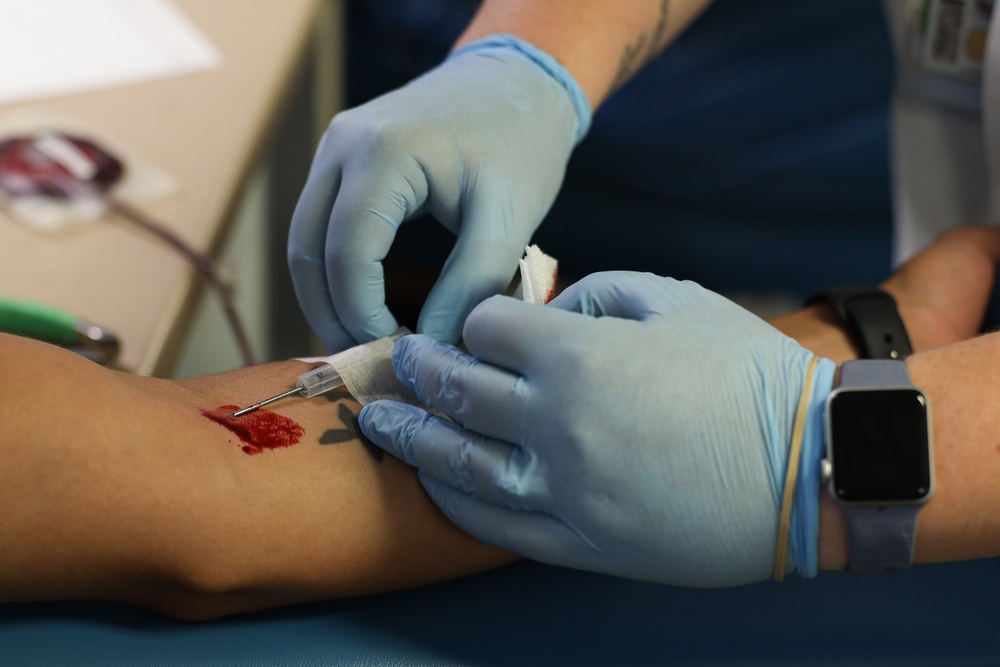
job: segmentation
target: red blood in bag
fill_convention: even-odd
[[[81,192],[81,187],[85,187],[90,194],[107,192],[122,176],[124,169],[121,161],[92,142],[82,138],[60,133],[49,133],[15,137],[0,142],[0,189],[10,196],[39,196],[57,199],[69,199]],[[67,142],[78,156],[89,162],[88,177],[82,178],[74,173],[62,160],[41,149],[39,144],[46,136]]]

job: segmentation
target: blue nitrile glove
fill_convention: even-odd
[[[398,377],[428,405],[454,418],[454,423],[409,405],[388,401],[370,403],[360,414],[361,429],[373,442],[418,468],[425,489],[450,519],[479,539],[538,561],[643,580],[690,586],[730,586],[769,578],[774,564],[781,497],[795,413],[812,353],[753,315],[699,285],[645,274],[615,272],[591,275],[543,307],[504,297],[490,298],[470,313],[463,336],[472,356],[418,334],[398,340],[392,357]],[[792,516],[791,555],[784,567],[815,575],[823,403],[831,388],[835,363],[819,359]]]
[[[482,299],[504,291],[513,276],[520,256],[559,191],[570,152],[589,128],[590,104],[567,70],[542,51],[511,36],[499,35],[474,42],[452,54],[443,64],[401,88],[335,117],[319,144],[307,182],[293,216],[288,249],[290,267],[298,300],[313,330],[330,352],[391,334],[398,326],[386,306],[382,265],[401,223],[426,211],[457,236],[456,244],[421,312],[417,330],[443,341],[457,341],[466,315]]]

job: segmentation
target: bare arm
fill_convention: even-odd
[[[934,244],[911,259],[882,284],[882,288],[894,296],[900,313],[911,339],[914,351],[919,352],[965,340],[979,333],[984,313],[993,288],[996,267],[1000,260],[1000,228],[955,228],[941,235]],[[859,352],[828,305],[818,304],[772,320],[772,324],[810,350],[838,362],[858,358]]]
[[[0,334],[0,423],[4,424],[0,473],[0,537],[0,601],[63,599],[107,599],[138,605],[183,618],[198,619],[305,601],[368,594],[458,577],[510,562],[515,557],[471,539],[444,518],[426,496],[410,468],[365,446],[356,427],[357,404],[346,393],[285,401],[247,423],[249,433],[227,422],[224,406],[246,404],[285,387],[309,366],[303,362],[287,361],[179,382],[139,377],[109,371],[61,349],[21,338]]]
[[[547,52],[563,64],[573,75],[595,109],[619,86],[624,83],[677,36],[710,4],[708,0],[485,0],[471,23],[456,44],[456,48],[474,40],[496,33],[514,34]]]
[[[1000,556],[1000,519],[994,509],[1000,501],[1000,487],[994,482],[1000,472],[1000,402],[1000,333],[976,337],[994,281],[995,269],[1000,259],[1000,228],[953,229],[898,270],[882,287],[895,296],[916,353],[906,360],[912,380],[930,396],[937,489],[930,503],[920,514],[914,562],[937,562]],[[818,354],[839,362],[859,356],[855,348],[828,306],[817,305],[775,320],[774,325]],[[820,568],[841,570],[848,565],[848,536],[844,515],[822,490],[821,503]]]

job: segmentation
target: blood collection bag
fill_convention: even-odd
[[[49,231],[100,217],[106,208],[106,197],[111,188],[120,181],[124,173],[124,166],[121,160],[92,142],[81,137],[57,132],[40,132],[32,134],[20,135],[0,140],[0,202],[19,220],[35,228]]]

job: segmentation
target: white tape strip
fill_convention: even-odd
[[[328,357],[298,358],[303,361],[330,363],[341,376],[347,389],[355,399],[363,405],[382,399],[390,399],[424,407],[416,396],[399,382],[393,370],[391,356],[395,341],[411,332],[403,327],[390,336],[348,349]]]
[[[392,366],[391,354],[395,341],[411,332],[405,328],[401,328],[390,336],[357,346],[327,357],[299,358],[304,362],[329,362],[343,379],[346,387],[353,397],[363,405],[382,399],[396,400],[426,408],[413,393],[399,382]],[[536,246],[526,248],[526,256],[520,263],[521,281],[524,293],[518,295],[526,301],[533,303],[544,304],[554,295],[557,270],[557,261],[544,253]]]

